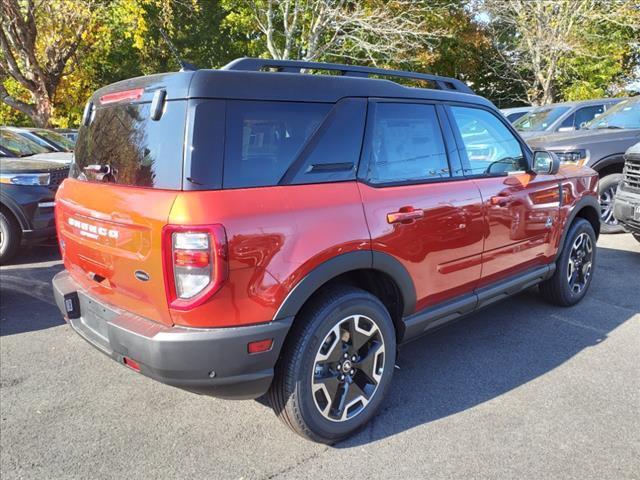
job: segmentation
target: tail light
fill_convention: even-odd
[[[202,304],[218,291],[228,276],[226,234],[223,225],[195,226],[185,226],[167,225],[163,231],[163,249],[165,284],[170,307],[181,310],[188,310]]]

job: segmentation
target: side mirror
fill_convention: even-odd
[[[574,131],[576,130],[575,126],[568,126],[564,127],[560,127],[558,130],[558,132],[565,132]]]
[[[541,150],[542,151],[535,151],[533,158],[533,171],[537,174],[543,174],[554,175],[558,173],[560,165],[560,161],[558,157],[555,153]]]

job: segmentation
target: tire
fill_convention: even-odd
[[[550,302],[562,306],[572,306],[579,302],[585,295],[591,283],[596,263],[597,252],[595,231],[590,223],[582,218],[577,218],[570,227],[561,253],[556,263],[556,269],[553,276],[539,285],[541,295]],[[583,250],[587,252],[581,257],[578,252]],[[570,282],[575,278],[575,283]]]
[[[309,440],[331,444],[356,432],[372,418],[380,405],[391,381],[395,364],[396,350],[395,330],[390,315],[378,298],[363,290],[347,286],[328,288],[301,311],[288,338],[276,369],[275,377],[269,392],[269,400],[277,416],[296,433]]]
[[[622,179],[622,174],[618,173],[607,175],[601,178],[599,184],[599,200],[601,207],[601,233],[606,234],[620,233],[624,232],[624,228],[619,224],[613,215],[613,204],[618,185]]]
[[[21,241],[21,231],[15,219],[4,211],[0,211],[0,264],[3,264],[10,260],[16,253]]]

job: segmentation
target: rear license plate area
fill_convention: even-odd
[[[81,300],[82,322],[86,328],[90,330],[94,334],[100,337],[104,342],[108,343],[108,311],[103,306],[87,297],[81,296]]]

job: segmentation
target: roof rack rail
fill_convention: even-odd
[[[342,76],[363,77],[368,77],[372,75],[407,78],[432,82],[439,90],[452,90],[464,93],[474,94],[473,90],[463,82],[457,79],[442,76],[396,70],[328,63],[292,60],[284,60],[264,59],[244,57],[236,59],[224,66],[222,70],[247,71],[262,71],[266,69],[274,69],[279,72],[300,73],[302,69],[339,71]]]

